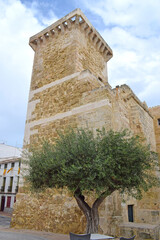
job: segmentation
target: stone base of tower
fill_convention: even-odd
[[[85,217],[82,212],[79,208],[77,204],[75,199],[69,194],[67,190],[62,190],[48,189],[44,192],[38,193],[17,193],[17,200],[15,204],[14,209],[11,226],[17,229],[31,229],[43,231],[48,231],[52,232],[57,233],[69,234],[69,232],[80,233],[84,233],[86,228],[86,221]],[[100,217],[99,233],[104,234],[119,236],[119,226],[122,221],[122,216],[114,216],[120,214],[119,210],[121,203],[120,198],[117,202],[118,197],[118,193],[114,193],[105,200],[101,205],[99,209]],[[90,204],[93,202],[93,197],[89,196],[86,201]]]
[[[86,225],[86,220],[83,214],[79,208],[74,198],[69,194],[67,190],[62,190],[48,189],[44,192],[38,193],[17,193],[17,201],[15,205],[12,219],[11,226],[18,229],[31,229],[43,231],[48,231],[52,232],[57,233],[69,234],[69,232],[80,233],[84,233]],[[124,236],[129,237],[136,235],[136,240],[159,240],[160,228],[159,223],[159,219],[160,213],[159,209],[155,210],[150,206],[153,209],[143,209],[142,208],[140,212],[140,207],[141,201],[138,205],[137,201],[133,202],[137,205],[137,210],[135,210],[136,222],[128,222],[127,209],[128,204],[133,203],[132,199],[124,204],[122,204],[121,198],[117,191],[111,195],[106,198],[106,199],[101,205],[99,209],[100,220],[99,229],[99,233],[109,235],[116,237]],[[88,196],[87,202],[89,203],[93,202],[93,198]]]
[[[76,201],[69,195],[67,191],[63,191],[59,190],[48,189],[44,192],[35,194],[31,193],[17,193],[17,200],[15,205],[12,219],[11,223],[11,227],[18,229],[31,229],[43,231],[48,231],[56,233],[62,233],[66,234],[70,232],[85,232],[85,226],[86,222],[84,217],[81,211],[78,207]]]
[[[37,139],[46,136],[50,138],[50,134],[54,137],[58,128],[64,129],[68,126],[76,127],[89,128],[94,131],[98,128],[104,127],[107,129],[120,130],[127,127],[133,133],[146,138],[146,142],[151,144],[152,149],[155,150],[156,146],[152,117],[147,108],[139,100],[127,85],[123,85],[112,90],[108,83],[106,86],[88,70],[77,73],[73,78],[64,78],[59,81],[57,85],[48,85],[43,89],[36,90],[36,92],[31,92],[35,97],[39,94],[46,97],[46,92],[49,88],[51,94],[53,88],[52,101],[57,98],[55,87],[60,83],[61,87],[65,84],[64,88],[66,91],[72,87],[73,92],[69,95],[59,95],[59,104],[56,108],[51,110],[57,111],[55,114],[47,117],[38,119],[43,104],[50,104],[49,100],[44,101],[40,100],[37,106],[37,119],[27,123],[30,128],[29,135],[26,134],[26,139],[30,134],[30,143],[35,146],[39,143]],[[85,219],[76,202],[67,192],[58,192],[54,190],[48,190],[42,193],[36,194],[27,193],[26,187],[21,187],[17,197],[17,201],[14,207],[13,216],[11,226],[17,228],[24,228],[48,231],[59,233],[67,233],[71,232],[80,233],[84,233],[86,224]],[[158,188],[145,194],[143,199],[139,202],[131,198],[124,206],[118,193],[113,194],[106,199],[99,209],[100,217],[100,222],[99,233],[116,236],[120,236],[122,232],[128,235],[135,232],[139,236],[148,236],[141,234],[141,228],[134,228],[134,231],[129,230],[130,228],[123,225],[128,220],[127,205],[133,205],[136,224],[148,223],[153,225],[153,229],[146,227],[144,231],[151,235],[151,239],[157,240],[157,231],[155,226],[160,222],[160,214],[159,210],[160,196]],[[76,102],[69,101],[70,105],[65,103],[66,99],[71,99]],[[137,237],[136,240],[147,239]],[[36,101],[32,96],[32,101]]]

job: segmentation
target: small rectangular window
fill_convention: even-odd
[[[13,181],[13,177],[10,177],[10,186],[12,189]]]
[[[17,181],[17,185],[19,185],[19,177],[18,175]]]
[[[3,179],[3,185],[1,187],[1,192],[4,192],[5,190],[6,178],[5,176]]]
[[[98,79],[102,82],[103,82],[102,78],[98,77]]]
[[[158,120],[158,124],[160,127],[160,117]]]
[[[12,192],[13,181],[13,177],[10,177],[10,185],[8,187],[8,192]]]
[[[13,168],[14,168],[15,163],[13,161],[11,164],[12,169]]]
[[[3,180],[3,186],[5,190],[6,178],[6,177],[4,177]]]
[[[128,205],[128,221],[130,222],[134,222],[133,213],[133,205]]]
[[[4,169],[7,169],[7,164],[5,164]]]

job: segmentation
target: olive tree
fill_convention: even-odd
[[[29,156],[29,173],[28,178],[31,184],[34,189],[42,189],[46,187],[51,187],[60,188],[67,187],[76,199],[78,205],[86,217],[87,222],[86,233],[94,233],[98,232],[99,219],[98,208],[105,198],[118,189],[121,193],[126,193],[138,199],[142,198],[142,193],[152,187],[157,185],[158,181],[157,177],[153,173],[153,167],[156,160],[156,154],[150,150],[150,147],[145,145],[138,136],[130,136],[126,130],[119,132],[101,130],[97,130],[97,134],[93,134],[92,131],[80,129],[76,130],[70,129],[64,133],[60,133],[54,145],[44,142],[42,148],[32,150]],[[96,199],[91,206],[86,202],[85,194],[94,194]]]

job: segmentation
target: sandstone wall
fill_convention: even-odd
[[[89,71],[84,71],[71,79],[66,80],[57,85],[51,86],[31,92],[30,97],[31,101],[35,101],[39,100],[32,113],[34,126],[31,128],[33,133],[30,138],[30,141],[33,145],[37,140],[37,145],[44,138],[54,141],[54,137],[57,137],[56,129],[60,128],[62,129],[69,125],[73,127],[87,127],[96,131],[95,129],[105,127],[108,131],[109,129],[120,130],[126,128],[130,129],[133,134],[138,134],[145,138],[147,143],[151,143],[153,151],[156,147],[155,142],[152,117],[146,108],[136,97],[129,87],[125,85],[112,90],[110,86],[100,86],[101,82]],[[142,201],[137,201],[132,198],[128,200],[123,205],[120,195],[116,193],[106,199],[100,210],[100,231],[105,234],[116,235],[120,234],[119,224],[123,222],[128,222],[128,205],[134,205],[134,222],[147,223],[152,220],[154,224],[157,224],[159,220],[159,206],[160,198],[158,189],[154,189],[145,195]],[[69,95],[66,96],[66,92],[70,90],[71,88],[72,90]],[[79,224],[75,226],[74,231],[78,231],[78,227],[76,228]],[[32,125],[32,118],[28,123]],[[67,222],[68,230],[73,225],[69,226]],[[43,216],[43,211],[38,213]],[[21,213],[24,218],[25,218],[25,213]],[[58,86],[62,90],[58,92]],[[17,207],[20,215],[20,207]],[[50,215],[49,210],[45,214]],[[55,227],[52,231],[58,231]],[[67,203],[68,199],[66,197],[65,202]],[[55,99],[60,99],[56,103]],[[61,204],[62,211],[65,211],[62,206]],[[31,225],[26,225],[26,227],[31,227]],[[51,108],[55,103],[55,107]],[[42,225],[38,225],[43,229]],[[157,213],[158,216],[154,217]],[[31,204],[31,210],[33,207]]]
[[[116,94],[117,104],[119,104],[119,108],[118,113],[122,116],[124,116],[122,118],[126,119],[125,121],[125,125],[122,126],[125,127],[125,126],[129,129],[135,134],[139,135],[143,138],[145,139],[147,144],[151,144],[151,149],[156,152],[156,146],[155,135],[154,131],[153,118],[148,109],[147,106],[140,101],[133,92],[127,85],[122,85],[116,90],[113,91],[117,93]],[[119,117],[117,115],[116,120],[118,121]]]
[[[69,234],[69,232],[80,233],[84,233],[86,228],[86,220],[83,214],[79,208],[75,200],[70,193],[66,190],[47,189],[46,191],[39,193],[34,193],[28,192],[27,194],[21,193],[17,193],[17,200],[14,206],[14,210],[12,219],[11,223],[11,227],[18,229],[31,229],[49,231],[59,233]],[[104,201],[99,208],[100,220],[99,233],[104,234],[108,234],[116,236],[119,235],[119,225],[122,221],[120,214],[121,210],[121,204],[118,198],[119,196],[117,192],[115,192]],[[91,195],[91,197],[87,197],[87,201],[90,206],[93,203],[94,199]]]
[[[125,85],[113,90],[109,85],[100,87],[100,82],[95,76],[88,71],[84,71],[77,76],[64,82],[59,85],[47,88],[42,91],[36,92],[31,94],[31,100],[41,99],[40,100],[34,111],[33,116],[38,118],[32,122],[36,123],[43,120],[42,123],[33,126],[33,130],[38,130],[36,134],[31,135],[30,141],[33,144],[35,140],[39,144],[40,139],[46,137],[52,141],[54,141],[54,137],[57,137],[56,129],[60,128],[62,129],[69,125],[76,127],[87,127],[96,131],[96,129],[104,127],[108,130],[110,129],[119,130],[126,128],[130,129],[133,134],[138,134],[146,138],[146,142],[151,143],[153,151],[156,147],[155,142],[152,117],[146,108],[136,97],[129,87]],[[137,201],[133,198],[127,199],[125,204],[122,204],[122,200],[120,196],[117,192],[113,194],[105,200],[100,209],[100,232],[106,234],[118,236],[120,234],[119,223],[128,222],[128,205],[134,205],[134,222],[145,223],[151,222],[154,224],[158,224],[159,220],[159,209],[160,197],[158,189],[154,189],[144,195],[143,201]],[[18,211],[13,213],[16,220],[18,213],[24,218],[26,218],[27,210],[26,213],[20,211],[21,207],[21,200],[17,205]],[[78,225],[74,225],[74,232],[78,232],[79,229],[84,230],[81,226],[81,223],[78,219],[81,219],[80,214],[77,218]],[[72,229],[72,222],[66,224],[65,232],[61,228],[61,232],[66,233],[66,229]],[[72,91],[67,99],[64,91],[68,91],[72,86]],[[60,100],[52,110],[52,103],[54,104],[56,98]],[[62,212],[66,212],[64,204],[60,204]],[[50,217],[50,209],[46,210],[46,215]],[[44,225],[38,224],[42,229],[46,229],[44,220]],[[55,226],[51,231],[57,232],[58,227]],[[31,228],[32,224],[28,224],[26,220],[26,227]],[[61,90],[61,94],[56,90],[59,86]],[[39,211],[38,214],[43,217],[43,212]],[[19,226],[20,222],[16,225],[13,220],[13,226]],[[64,202],[68,203],[68,198],[65,198]],[[44,109],[40,114],[35,114]],[[70,115],[66,115],[66,112],[70,112]],[[46,101],[47,107],[43,105]],[[59,119],[54,117],[59,115]],[[30,208],[34,208],[31,203]],[[68,83],[70,87],[66,87]],[[49,107],[51,111],[47,111]],[[46,119],[50,119],[50,121],[46,121]],[[56,93],[59,94],[57,98]],[[51,94],[53,90],[54,94]],[[25,222],[23,226],[25,228]]]
[[[26,124],[24,138],[24,147],[28,147],[30,143],[36,145],[42,141],[42,138],[48,138],[51,142],[57,135],[56,131],[60,128],[65,128],[69,125],[73,127],[77,127],[77,121],[75,116],[82,112],[81,106],[86,104],[82,101],[81,101],[83,93],[87,92],[104,85],[107,84],[107,62],[112,56],[112,51],[95,29],[91,25],[81,11],[79,9],[61,19],[57,22],[41,32],[30,38],[30,44],[35,52],[35,53],[28,107]],[[85,110],[88,107],[93,109],[93,106],[89,106],[85,105]],[[100,103],[100,107],[105,104]]]
[[[88,69],[89,70],[98,78],[99,77],[103,83],[104,82],[106,85],[108,81],[107,70],[107,64],[104,60],[103,56],[102,55],[96,47],[94,43],[84,34],[82,30],[79,30],[77,36],[78,43],[77,48],[77,70],[80,71]]]
[[[145,104],[141,103],[132,91],[127,85],[123,85],[118,88],[114,90],[119,108],[116,112],[120,113],[119,116],[116,116],[116,121],[120,120],[122,127],[127,126],[128,130],[129,128],[133,134],[137,134],[141,136],[141,137],[145,139],[146,144],[150,144],[153,151],[156,151],[156,145],[154,127],[153,122],[153,118]],[[137,201],[133,198],[129,198],[126,203],[121,205],[122,212],[122,216],[123,222],[128,222],[128,205],[134,205],[134,221],[138,223],[146,223],[159,224],[159,217],[160,213],[159,209],[160,199],[160,193],[159,188],[153,188],[149,192],[145,193],[143,198],[141,201]],[[124,116],[120,118],[121,114]]]
[[[72,31],[68,31],[63,34],[58,34],[57,32],[57,35],[44,40],[39,44],[35,52],[34,63],[33,71],[32,73],[31,90],[34,90],[52,82],[59,79],[76,72],[76,67],[75,63],[76,55],[77,42],[75,41],[76,39],[76,32],[72,33]]]
[[[74,27],[62,33],[58,33],[54,36],[46,39],[37,46],[35,53],[34,61],[34,65],[32,73],[31,90],[34,90],[52,82],[70,75],[77,72],[80,72],[87,69],[91,71],[97,78],[100,77],[106,84],[108,80],[107,77],[107,64],[102,55],[96,48],[92,41],[88,37],[87,39],[84,32],[80,27],[76,29]]]
[[[157,119],[160,119],[160,106],[155,106],[157,107],[153,107],[149,109],[153,117],[154,121],[154,125],[156,140],[156,149],[159,155],[159,160],[160,158],[160,120]]]
[[[27,193],[29,194],[19,193],[17,195],[17,200],[14,206],[14,211],[11,226],[16,228],[41,230],[54,232],[59,233],[64,233],[68,234],[70,232],[75,232],[79,233],[85,231],[85,226],[86,222],[85,218],[78,207],[76,202],[66,191],[58,190],[48,189],[44,192],[40,193]]]
[[[30,95],[29,99],[28,108],[24,140],[25,145],[32,144],[37,144],[44,138],[49,139],[51,142],[57,134],[57,130],[64,128],[68,126],[76,127],[77,124],[76,115],[84,111],[85,106],[81,107],[85,104],[81,101],[83,93],[84,93],[100,86],[102,82],[98,81],[88,70],[80,73],[73,74],[73,75],[62,79],[53,83],[44,86],[36,90],[30,91]],[[87,105],[85,110],[89,109],[89,106]]]

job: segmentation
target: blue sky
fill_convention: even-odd
[[[160,105],[160,13],[159,15],[160,4],[160,0],[98,0],[72,0],[68,1],[56,0],[0,0],[0,27],[1,31],[0,44],[0,102],[0,143],[4,143],[15,146],[21,147],[23,143],[23,139],[28,97],[34,53],[28,44],[29,37],[35,34],[76,8],[81,8],[81,9],[93,25],[99,32],[112,49],[114,55],[108,64],[109,83],[114,87],[125,83],[129,85],[141,101],[145,101],[149,107],[151,106]]]

